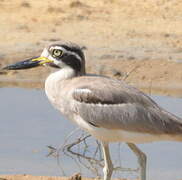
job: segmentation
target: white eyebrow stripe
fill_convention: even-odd
[[[53,46],[55,47],[51,47],[50,50],[53,49],[58,49],[62,50],[62,51],[67,53],[70,54],[74,55],[75,56],[81,61],[82,60],[80,56],[76,53],[72,51],[69,51],[62,47],[58,46]]]

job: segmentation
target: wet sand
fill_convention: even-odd
[[[57,177],[41,176],[36,176],[28,175],[24,174],[26,175],[4,175],[0,176],[0,180],[95,180],[93,179],[98,180],[100,179],[94,178],[84,178],[86,177],[79,179],[75,179],[73,175],[73,177]],[[123,179],[113,179],[116,180],[130,180],[125,178]],[[134,179],[137,180],[139,179]]]
[[[31,180],[69,180],[67,179],[71,180],[75,180],[70,178],[64,177],[56,177],[40,176],[24,175],[0,175],[0,180],[28,180],[26,179]],[[91,180],[91,178],[82,178],[85,180]]]
[[[31,180],[92,180],[96,179],[94,180],[100,180],[97,178],[85,178],[85,177],[80,179],[76,179],[75,176],[69,177],[70,178],[66,177],[54,177],[44,176],[40,176],[24,175],[0,175],[0,180],[28,180],[26,179]],[[125,178],[123,179],[113,179],[116,180],[128,180]]]

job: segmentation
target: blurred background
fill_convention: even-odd
[[[147,92],[151,92],[169,95],[174,95],[181,96],[182,72],[182,30],[182,2],[178,0],[134,0],[130,1],[124,0],[103,0],[99,1],[87,0],[35,0],[0,0],[0,62],[1,66],[20,60],[40,54],[43,48],[46,44],[61,40],[72,41],[87,47],[86,53],[87,65],[87,71],[112,76],[122,79],[128,73],[131,75],[125,80],[141,88]],[[35,82],[45,79],[45,75],[48,70],[40,67],[39,71],[35,70],[22,72],[10,72],[7,77],[7,72],[1,72],[0,80],[0,84],[12,85],[15,84],[21,86],[41,86]],[[34,80],[34,85],[28,85],[14,82],[18,79]],[[10,83],[7,84],[7,78]]]
[[[158,103],[171,112],[181,117],[182,98],[182,1],[176,0],[69,0],[0,0],[0,66],[1,68],[7,65],[30,57],[39,55],[44,47],[48,44],[63,40],[77,43],[81,46],[85,46],[87,72],[110,76],[115,78],[124,80],[130,84],[135,86],[141,89],[151,96]],[[46,145],[52,145],[57,147],[64,142],[66,135],[70,133],[76,127],[62,117],[49,103],[44,94],[44,81],[51,69],[47,68],[39,67],[34,69],[18,71],[6,71],[0,70],[0,97],[1,101],[0,106],[1,121],[0,134],[0,175],[5,174],[26,174],[56,176],[62,175],[58,167],[54,158],[47,158],[46,155],[48,151]],[[182,147],[181,143],[162,142],[142,145],[139,146],[148,155],[148,179],[153,180],[178,180],[182,178]],[[120,151],[121,155],[122,164],[127,167],[137,168],[136,157],[123,144]],[[79,171],[74,163],[66,157],[63,157],[64,167],[67,171],[68,176]],[[137,179],[137,173],[127,175],[120,173],[118,177]],[[113,146],[112,151],[116,160],[118,157],[115,151],[117,146]],[[95,177],[95,175],[84,171],[86,177]]]

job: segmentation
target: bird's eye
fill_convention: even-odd
[[[59,49],[54,49],[52,53],[52,56],[55,57],[61,57],[63,53],[63,51]]]

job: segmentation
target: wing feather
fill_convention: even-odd
[[[107,78],[103,78],[102,81],[95,79],[92,84],[84,82],[84,85],[78,87],[72,92],[72,96],[76,102],[74,107],[74,111],[81,116],[84,120],[93,125],[97,127],[101,127],[109,129],[121,129],[129,131],[161,134],[177,134],[182,133],[182,119],[166,111],[161,108],[149,97],[145,94],[138,90],[119,81]]]

